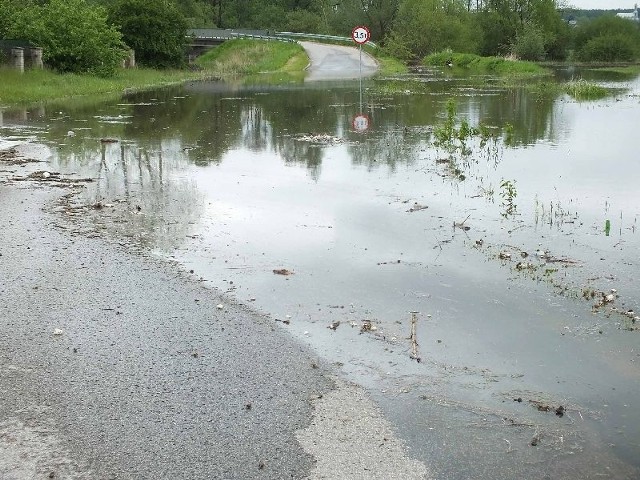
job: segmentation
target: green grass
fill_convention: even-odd
[[[601,67],[595,68],[592,70],[603,72],[607,72],[623,74],[628,75],[635,75],[640,74],[640,65],[628,65],[630,66],[607,67]]]
[[[407,73],[409,68],[401,61],[395,58],[384,55],[380,53],[380,50],[368,51],[376,60],[380,68],[379,73],[380,76],[388,76]]]
[[[563,84],[564,92],[577,100],[594,100],[604,98],[612,94],[612,90],[606,88],[602,86],[583,80],[578,80]]]
[[[579,101],[585,101],[602,99],[620,92],[620,89],[607,88],[592,82],[581,79],[575,81],[560,83],[549,81],[538,82],[527,86],[527,89],[533,93],[542,96],[554,96],[562,94],[566,94]]]
[[[301,81],[304,77],[304,70],[309,60],[301,46],[295,43],[257,41],[253,40],[234,40],[208,52],[198,59],[197,64],[203,68],[199,71],[187,70],[159,70],[140,68],[119,71],[115,76],[106,78],[88,75],[70,74],[61,74],[48,70],[27,70],[22,74],[14,70],[6,68],[0,69],[0,105],[23,104],[32,102],[90,95],[117,93],[146,89],[182,83],[189,80],[200,80],[218,78],[246,77],[247,82],[260,80],[281,83],[291,81]]]
[[[550,74],[549,70],[533,62],[506,59],[501,57],[482,57],[474,54],[462,53],[456,53],[446,50],[428,56],[422,61],[426,65],[447,68],[447,63],[450,59],[453,65],[450,69],[454,72],[489,73],[504,76],[541,76]]]
[[[27,70],[22,74],[14,70],[2,68],[0,72],[0,104],[21,104],[31,102],[87,95],[104,94],[135,90],[140,90],[158,86],[178,84],[191,79],[201,79],[209,77],[211,72],[197,72],[185,70],[175,70],[161,71],[143,68],[119,71],[114,77],[105,78],[88,75],[70,74],[59,74],[49,70]]]
[[[224,43],[218,47],[207,52],[196,60],[196,64],[208,70],[214,71],[222,77],[234,77],[276,73],[285,74],[295,74],[302,71],[308,63],[308,58],[304,50],[299,44],[292,42],[266,41],[242,39],[236,39]]]

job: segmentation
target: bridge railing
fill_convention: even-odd
[[[326,40],[336,42],[342,42],[352,44],[354,43],[351,37],[336,36],[332,35],[316,34],[303,33],[289,32],[276,32],[275,35],[280,36],[300,39],[321,40]],[[367,45],[378,47],[375,43],[371,42],[367,42]]]
[[[192,29],[188,31],[188,37],[197,40],[227,40],[237,38],[244,38],[293,42],[303,39],[314,40],[320,40],[343,43],[353,44],[353,40],[349,37],[336,36],[330,35],[289,32],[251,31],[240,31],[217,29]],[[377,47],[373,42],[368,42],[367,45]]]

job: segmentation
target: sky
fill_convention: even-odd
[[[581,9],[629,9],[633,8],[635,3],[640,3],[640,0],[564,0],[565,3]]]

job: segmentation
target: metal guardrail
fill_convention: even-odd
[[[353,43],[352,37],[347,37],[328,35],[290,32],[274,32],[273,34],[267,33],[258,33],[240,32],[212,29],[191,29],[188,36],[197,40],[227,40],[237,38],[244,38],[266,40],[274,40],[279,41],[294,42],[298,39],[325,40],[349,43]],[[375,43],[367,41],[367,45],[378,47]],[[213,35],[207,35],[203,32],[217,32]]]
[[[329,35],[317,34],[300,33],[292,32],[276,32],[275,35],[278,36],[283,36],[297,38],[306,38],[316,40],[321,40],[340,41],[348,43],[354,43],[352,37],[346,37]],[[368,41],[366,44],[377,48],[377,45],[373,42]]]

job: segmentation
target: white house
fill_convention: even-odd
[[[640,14],[639,9],[637,4],[635,4],[634,9],[632,12],[617,13],[617,17],[628,19],[633,21],[640,22]]]

